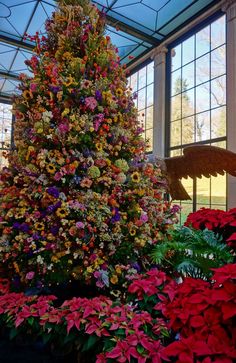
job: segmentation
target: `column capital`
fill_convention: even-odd
[[[227,21],[229,21],[235,18],[236,16],[236,0],[224,0],[221,7],[222,11],[226,13],[227,15]]]
[[[168,51],[168,49],[164,46],[160,46],[152,50],[151,58],[152,60],[156,60],[156,62],[155,66],[159,66],[158,65],[166,62],[166,54]]]

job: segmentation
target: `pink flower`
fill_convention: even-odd
[[[84,223],[80,221],[76,223],[76,227],[79,228],[84,228]]]
[[[97,102],[95,98],[93,97],[88,97],[85,99],[85,103],[86,107],[93,111],[94,111],[94,110],[97,106]]]
[[[32,271],[28,272],[26,275],[26,279],[30,280],[34,278],[35,273]]]
[[[54,179],[57,181],[58,181],[63,177],[63,173],[62,172],[58,172],[54,175]]]
[[[58,130],[59,128],[60,133],[64,133],[64,134],[68,132],[69,131],[69,127],[68,124],[64,123],[62,123],[58,126]]]

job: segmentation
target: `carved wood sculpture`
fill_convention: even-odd
[[[217,176],[218,173],[222,175],[226,172],[233,176],[236,176],[236,154],[230,151],[217,147],[205,145],[195,145],[184,148],[183,155],[179,156],[166,158],[164,159],[168,181],[169,181],[169,192],[173,200],[182,200],[191,199],[181,183],[180,179],[189,177],[193,178],[197,177],[200,178],[204,176],[208,178],[211,176]]]

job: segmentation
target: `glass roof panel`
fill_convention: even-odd
[[[149,50],[158,45],[183,24],[186,23],[210,4],[214,5],[221,0],[90,0],[102,10],[107,13],[107,20],[108,24],[106,32],[111,38],[112,43],[117,47],[121,58],[121,62],[129,64],[133,59],[141,56]],[[32,49],[32,43],[28,40],[23,39],[25,31],[32,36],[38,30],[41,34],[45,32],[44,23],[54,10],[57,0],[0,0],[0,75],[4,80],[0,81],[0,92],[11,92],[17,83],[11,79],[17,74],[23,71],[29,73],[24,62],[25,58],[30,57],[30,53]],[[10,38],[10,43],[5,45],[6,38]],[[8,79],[4,78],[9,71]]]
[[[167,35],[174,31],[176,29],[183,24],[189,19],[191,19],[194,15],[195,14],[199,12],[203,6],[203,4],[214,2],[214,0],[199,0],[199,1],[193,4],[192,5],[192,6],[188,8],[180,14],[176,16],[173,22],[169,21],[169,23],[161,29],[161,32],[165,35]],[[178,2],[178,0],[172,0],[174,1]]]
[[[41,33],[45,33],[45,22],[48,18],[48,16],[45,10],[41,4],[38,4],[33,18],[28,27],[27,32],[29,34],[35,34],[37,31]],[[53,9],[51,6],[51,13]]]
[[[138,23],[136,24],[142,27],[145,26],[146,28],[151,30],[154,31],[155,29],[156,22],[157,16],[157,12],[154,10],[141,3],[134,3],[131,5],[118,6],[119,2],[119,0],[114,6],[113,8],[115,12],[119,12],[119,14],[124,16],[126,18],[133,19],[133,22]],[[106,13],[108,14],[111,12],[109,11]],[[134,16],[135,13],[135,18]]]
[[[0,55],[0,69],[4,71],[5,72],[9,70],[14,59],[16,52],[17,51],[13,50],[11,51]]]
[[[2,89],[1,90],[2,93],[7,93],[12,94],[17,92],[16,87],[17,87],[19,83],[18,81],[6,80],[3,85]]]
[[[36,3],[36,1],[30,2],[29,2],[10,7],[11,12],[11,16],[7,19],[10,23],[12,28],[16,31],[19,36],[23,36],[26,29],[27,25],[30,20],[33,11]],[[23,16],[19,16],[20,13]]]
[[[18,51],[13,64],[10,70],[12,71],[10,72],[22,72],[23,70],[27,70],[27,66],[25,64],[25,60],[31,58],[32,54],[28,53],[29,52]]]

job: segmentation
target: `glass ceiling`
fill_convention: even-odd
[[[182,26],[205,10],[210,6],[218,2],[218,0],[93,0],[92,2],[106,13],[107,23],[106,33],[110,35],[113,44],[117,46],[122,63],[130,64],[164,40]],[[0,99],[7,99],[18,90],[16,87],[18,83],[17,78],[19,73],[29,73],[24,61],[31,57],[32,51],[34,45],[28,41],[24,40],[24,34],[27,33],[33,35],[37,30],[42,34],[45,32],[44,23],[54,10],[56,5],[56,0],[0,0]]]

